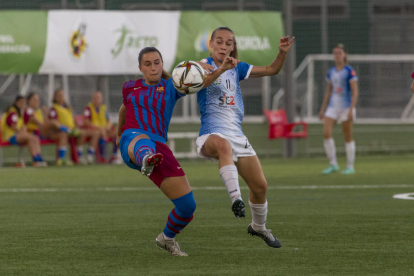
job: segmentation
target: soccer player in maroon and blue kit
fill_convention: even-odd
[[[183,170],[171,151],[166,144],[168,128],[176,101],[184,95],[175,89],[169,74],[163,70],[163,62],[161,53],[155,47],[146,47],[138,54],[139,68],[143,75],[143,79],[126,82],[123,87],[123,103],[119,111],[118,135],[117,140],[123,160],[128,167],[141,171],[144,176],[148,176],[173,203],[175,207],[170,213],[164,230],[156,237],[156,245],[168,251],[175,256],[188,256],[180,248],[174,237],[184,229],[192,220],[196,205],[191,188]],[[205,77],[204,87],[210,86],[225,70],[235,68],[237,61],[229,56],[218,69]]]

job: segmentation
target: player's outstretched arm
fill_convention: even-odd
[[[249,77],[257,77],[270,76],[278,74],[282,68],[284,63],[287,56],[287,54],[292,44],[295,39],[295,37],[293,37],[289,42],[289,36],[287,36],[280,38],[279,51],[279,52],[277,56],[270,66],[255,66],[253,67]]]
[[[206,88],[207,87],[213,83],[221,74],[228,70],[232,69],[238,65],[239,61],[231,57],[226,57],[221,66],[214,71],[207,75],[204,81],[204,85],[202,89]]]
[[[116,143],[119,148],[120,139],[122,135],[122,129],[125,123],[126,117],[126,108],[124,104],[122,104],[119,110],[118,126],[118,130],[116,142]]]

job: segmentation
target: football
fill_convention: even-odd
[[[197,63],[193,61],[183,61],[177,65],[174,69],[172,73],[172,78],[174,87],[182,94],[193,94],[201,90],[203,86],[205,77],[205,73],[203,68]]]

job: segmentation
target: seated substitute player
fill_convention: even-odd
[[[414,80],[413,81],[411,85],[411,88],[414,94]],[[412,78],[414,79],[414,73],[413,71]]]
[[[97,146],[99,137],[99,132],[95,130],[89,129],[78,129],[75,124],[75,121],[73,117],[72,110],[70,106],[66,104],[63,90],[59,89],[55,91],[53,98],[53,104],[49,111],[49,117],[52,123],[58,123],[64,126],[69,129],[70,136],[77,137],[77,152],[80,159],[82,158],[83,152],[83,146],[86,138],[90,138],[89,144],[90,144],[88,152],[87,159],[82,161],[84,164],[89,163],[93,163],[94,161],[95,150]]]
[[[287,36],[280,39],[279,50],[277,57],[269,66],[254,66],[241,62],[233,69],[221,74],[218,80],[197,94],[197,98],[201,114],[201,126],[199,136],[197,140],[197,149],[200,156],[210,160],[219,162],[219,172],[232,201],[232,209],[236,217],[245,217],[245,205],[242,199],[238,179],[239,174],[244,179],[250,190],[249,203],[252,215],[252,223],[248,225],[247,230],[250,235],[261,237],[269,247],[279,248],[281,244],[278,240],[265,225],[268,211],[268,205],[266,197],[267,185],[259,159],[242,130],[241,124],[244,113],[244,107],[239,82],[250,77],[259,77],[277,75],[282,67],[294,38],[290,42]],[[212,49],[211,57],[201,60],[215,69],[222,65],[225,59],[230,56],[237,59],[237,46],[235,36],[232,30],[227,27],[221,27],[213,31],[209,44]]]
[[[335,65],[329,69],[326,78],[328,85],[319,114],[319,118],[324,120],[323,137],[324,135],[324,148],[330,163],[329,167],[321,172],[325,175],[339,171],[339,167],[337,161],[335,143],[332,134],[333,128],[337,122],[342,124],[342,129],[346,143],[345,144],[347,161],[347,165],[346,169],[342,171],[342,174],[355,174],[354,165],[356,147],[352,132],[353,126],[353,122],[356,116],[356,105],[358,97],[358,91],[357,76],[355,71],[347,62],[347,53],[344,44],[338,44],[333,50],[333,54]]]
[[[24,97],[18,95],[13,103],[13,104],[6,108],[6,109],[2,116],[1,123],[1,132],[3,141],[7,141],[14,145],[23,144],[27,143],[29,151],[32,156],[33,162],[33,167],[42,167],[47,166],[47,163],[43,161],[41,154],[40,140],[39,137],[31,133],[29,133],[24,125],[23,120],[21,114],[25,106],[26,101]]]
[[[110,160],[111,163],[117,163],[117,156],[118,148],[116,144],[117,131],[115,126],[110,122],[109,113],[107,109],[106,105],[103,104],[103,99],[101,91],[97,91],[92,94],[92,101],[85,107],[84,114],[84,126],[88,128],[97,130],[100,134],[99,145],[98,149],[101,156],[105,159],[106,141],[108,137],[113,139],[113,151],[112,156]]]
[[[64,126],[57,121],[50,121],[47,115],[48,111],[46,106],[43,106],[43,109],[39,108],[40,100],[39,95],[33,92],[28,94],[26,98],[27,102],[27,107],[24,112],[23,119],[29,133],[31,133],[39,136],[39,138],[50,139],[58,142],[58,158],[56,163],[59,167],[64,164],[67,165],[73,165],[71,161],[66,159],[67,146],[68,140],[68,128]]]
[[[124,162],[130,168],[141,171],[144,176],[148,176],[173,203],[175,207],[170,213],[164,230],[156,237],[156,245],[168,251],[175,256],[188,256],[180,248],[174,237],[183,230],[192,220],[196,205],[190,185],[183,170],[166,144],[168,128],[176,101],[183,96],[173,87],[171,76],[163,70],[163,61],[161,53],[155,47],[148,47],[141,50],[138,58],[139,68],[143,75],[143,79],[126,82],[123,87],[123,103],[119,111],[118,135],[117,139]],[[235,60],[230,57],[224,60],[220,68],[206,77],[204,85],[209,85],[223,72],[236,66]]]

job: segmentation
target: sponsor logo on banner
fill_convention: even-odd
[[[236,36],[237,47],[239,51],[252,50],[258,51],[271,50],[271,45],[268,37],[266,36],[263,37],[259,36]],[[194,42],[194,48],[198,56],[202,52],[211,52],[212,49],[210,48],[209,43],[212,34],[212,30],[205,30],[199,33]]]
[[[203,30],[205,31],[200,32],[197,36],[194,43],[194,47],[197,53],[204,52],[209,52],[212,50],[209,45],[209,42],[212,34],[212,30]]]
[[[120,29],[115,30],[115,33],[119,34],[119,37],[115,45],[111,50],[111,53],[114,58],[118,57],[122,51],[126,48],[130,48],[141,49],[147,47],[157,47],[159,43],[158,37],[154,36],[141,36],[134,34],[132,30],[128,29],[124,24]]]
[[[0,54],[6,54],[10,53],[17,54],[26,54],[31,52],[31,46],[26,44],[19,44],[15,43],[15,39],[14,39],[13,35],[5,34],[0,34]]]
[[[266,36],[262,37],[258,36],[236,36],[237,47],[239,51],[250,50],[261,50],[261,51],[265,50],[269,50],[271,49],[271,45],[268,37]]]
[[[74,31],[70,36],[70,51],[72,56],[77,59],[80,59],[84,53],[87,46],[85,35],[86,33],[86,24],[80,24],[77,30]]]

